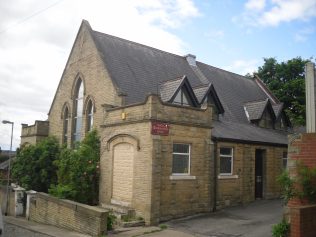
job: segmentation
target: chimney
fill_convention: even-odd
[[[188,54],[184,56],[191,67],[192,66],[196,66],[196,56],[191,54]]]
[[[315,100],[316,96],[315,95],[316,90],[315,89],[316,82],[314,81],[316,80],[315,75],[315,67],[314,63],[310,62],[308,62],[305,67],[305,76],[306,96],[306,129],[307,133],[315,133],[316,131],[315,108],[316,103]]]

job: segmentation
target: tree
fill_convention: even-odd
[[[287,61],[279,63],[275,58],[264,58],[264,62],[263,66],[259,67],[257,74],[262,81],[266,84],[271,91],[280,101],[284,103],[285,111],[293,125],[305,125],[306,116],[305,111],[305,72],[304,68],[306,63],[311,60],[305,60],[300,57],[297,57]]]
[[[56,138],[52,137],[48,137],[35,145],[30,145],[18,150],[15,162],[13,163],[12,170],[12,176],[13,180],[23,187],[27,189],[31,189],[42,192],[48,192],[48,188],[53,184],[57,183],[56,166],[52,163],[59,158],[60,150],[59,144]]]
[[[60,198],[65,198],[86,204],[95,205],[98,203],[99,186],[99,171],[100,149],[100,142],[96,129],[87,134],[83,141],[77,144],[76,149],[63,148],[60,157],[60,159],[55,161],[55,164],[58,168],[57,174],[58,178],[58,184],[51,186],[49,193]]]

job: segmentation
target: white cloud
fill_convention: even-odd
[[[266,4],[266,0],[248,0],[250,1],[246,2],[245,7],[247,10],[251,10],[260,11],[264,9]]]
[[[247,73],[251,73],[250,74],[257,71],[259,65],[260,67],[260,60],[255,59],[247,60],[240,59],[232,62],[230,65],[223,67],[226,70],[231,71],[237,73],[241,75],[246,75]]]
[[[175,35],[168,31],[182,26],[185,22],[201,15],[192,0],[118,0],[114,1],[106,0],[69,0],[65,1],[49,0],[38,1],[34,0],[18,0],[14,1],[4,1],[0,5],[0,120],[10,120],[15,122],[14,139],[14,147],[19,146],[20,123],[32,124],[36,120],[47,120],[47,114],[73,42],[82,19],[88,19],[93,29],[148,45],[168,51],[181,54],[185,53],[185,43]],[[0,145],[4,150],[9,148],[10,131],[7,125],[0,124]]]
[[[298,20],[301,21],[306,21],[316,16],[316,0],[270,0],[268,7],[265,1],[262,0],[258,1],[250,0],[245,3],[245,11],[239,16],[233,18],[234,23],[235,22],[253,26],[277,26],[284,22],[289,22]]]

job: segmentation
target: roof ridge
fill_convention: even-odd
[[[217,70],[223,71],[228,73],[236,75],[245,79],[247,79],[253,81],[255,80],[255,78],[247,77],[237,73],[229,71],[228,70],[213,66],[200,61],[196,61],[197,63],[201,63],[202,64],[213,68]]]
[[[99,34],[112,38],[125,42],[126,42],[143,47],[150,49],[166,54],[171,55],[175,57],[179,57],[180,58],[185,59],[185,56],[181,56],[181,55],[165,51],[161,49],[156,48],[152,46],[150,46],[140,43],[130,40],[126,39],[116,36],[112,35],[92,29],[92,32],[95,33]],[[222,71],[239,76],[239,77],[253,81],[255,80],[255,78],[247,77],[224,69],[207,64],[197,60],[196,62],[214,68],[214,69]],[[199,68],[198,65],[197,67]]]
[[[105,33],[98,31],[92,29],[92,32],[95,33],[101,34],[106,36],[109,37],[122,41],[129,42],[127,43],[132,43],[132,44],[144,47],[157,51],[167,54],[177,57],[183,58],[183,59],[186,57],[182,56],[181,56],[177,54],[169,52],[156,48],[154,48],[154,47],[143,44],[133,41],[116,36]]]

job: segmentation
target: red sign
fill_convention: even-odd
[[[169,125],[165,123],[157,122],[152,122],[152,126],[151,133],[153,135],[159,135],[168,136],[169,134]]]

